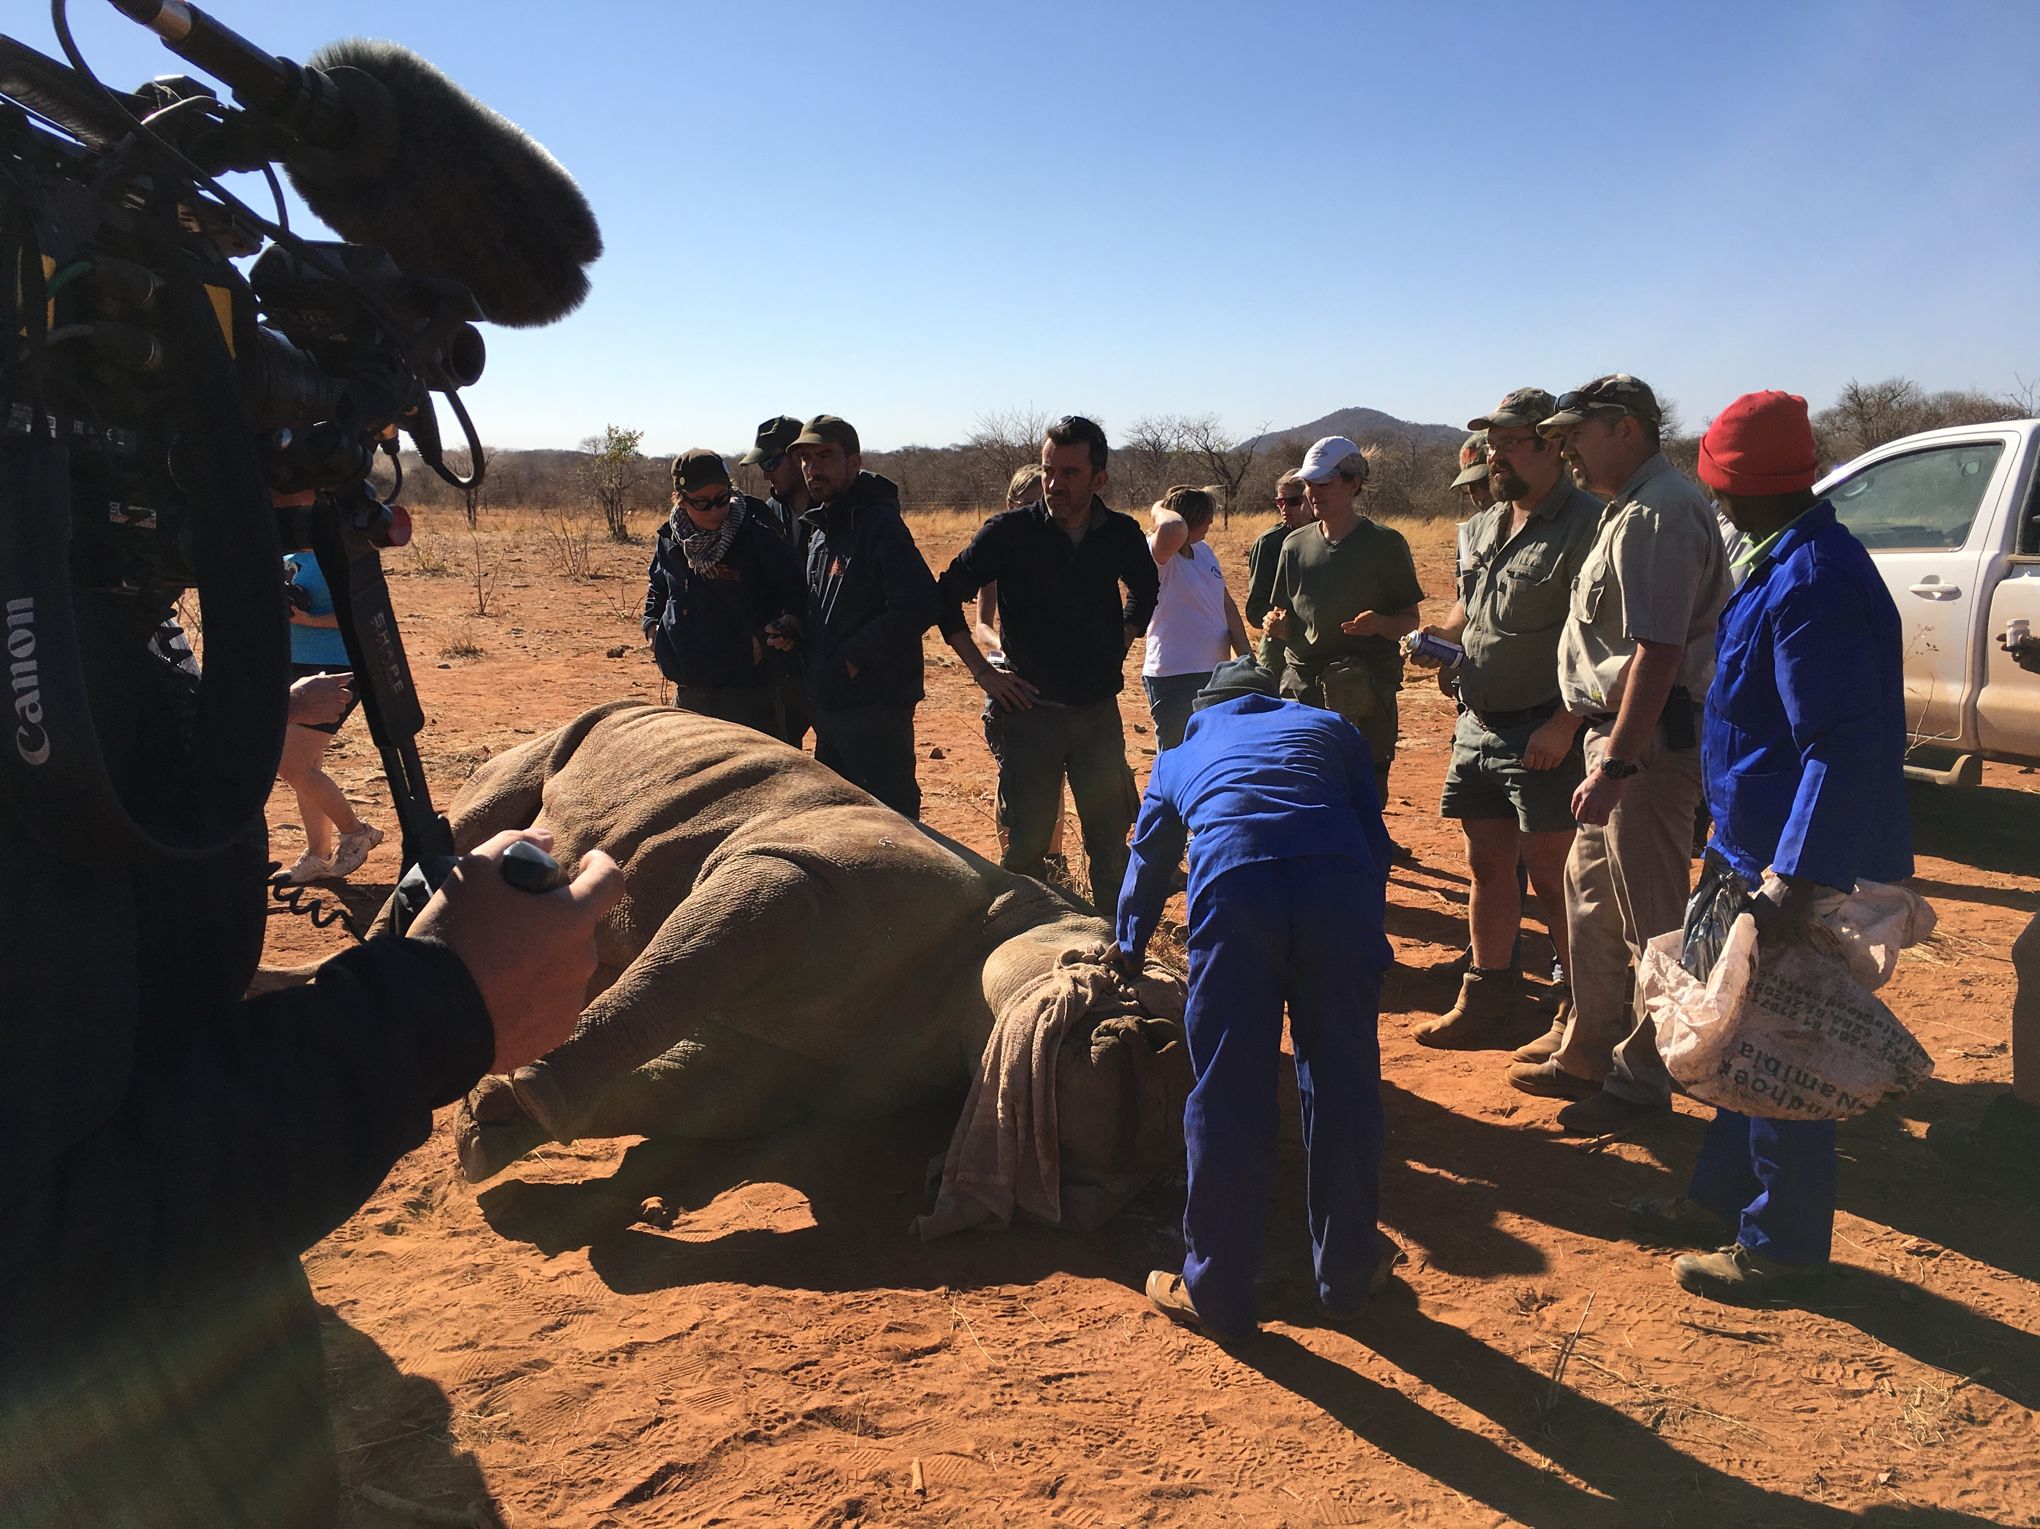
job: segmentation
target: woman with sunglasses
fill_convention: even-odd
[[[649,569],[643,628],[661,672],[675,684],[675,706],[744,725],[786,741],[788,732],[779,665],[768,659],[770,638],[798,634],[806,589],[797,554],[763,516],[759,502],[734,492],[726,464],[716,452],[699,448],[684,452],[674,463],[673,509],[669,521],[661,526]]]

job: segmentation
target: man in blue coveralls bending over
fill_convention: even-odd
[[[1751,900],[1760,951],[1809,938],[1815,903],[1824,893],[1852,891],[1859,879],[1896,883],[1913,872],[1909,809],[1902,767],[1907,744],[1899,615],[1867,551],[1812,492],[1819,464],[1804,398],[1775,391],[1743,395],[1718,416],[1702,441],[1697,471],[1749,545],[1742,580],[1720,615],[1715,674],[1707,697],[1702,740],[1703,784],[1715,827],[1688,919],[1688,938],[1716,898],[1746,899],[1769,868],[1779,879],[1776,891]],[[1720,1109],[1708,1130],[1686,1199],[1633,1201],[1631,1215],[1647,1233],[1727,1245],[1676,1259],[1673,1273],[1687,1290],[1724,1300],[1768,1299],[1789,1294],[1826,1268],[1837,1189],[1834,1122],[1764,1119]]]
[[[1277,1079],[1287,1001],[1307,1156],[1308,1211],[1321,1302],[1334,1318],[1349,1317],[1386,1284],[1400,1251],[1376,1226],[1383,1136],[1377,1027],[1381,975],[1392,959],[1383,929],[1388,848],[1369,748],[1355,727],[1336,713],[1277,698],[1275,677],[1246,658],[1220,665],[1199,697],[1182,745],[1158,756],[1140,813],[1118,908],[1117,944],[1136,970],[1189,840],[1189,990],[1186,1025],[1196,1081],[1184,1112],[1189,1172],[1183,1272],[1153,1271],[1145,1290],[1163,1314],[1221,1340],[1247,1335],[1256,1327],[1254,1280],[1272,1187],[1277,1140]]]

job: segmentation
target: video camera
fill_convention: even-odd
[[[423,721],[381,568],[380,549],[407,539],[398,438],[456,488],[479,484],[484,462],[458,391],[481,377],[487,352],[476,323],[547,324],[578,305],[602,242],[584,198],[556,160],[417,56],[387,44],[347,41],[318,51],[307,66],[268,54],[181,0],[115,0],[115,6],[235,92],[232,106],[191,76],[167,76],[126,94],[103,86],[77,51],[62,0],[51,11],[64,63],[0,34],[0,628],[8,679],[0,778],[54,849],[194,858],[218,852],[261,812],[281,750],[288,705],[288,622],[281,553],[312,550],[333,592],[340,629],[403,831],[409,913],[451,869],[452,835],[432,806],[415,742]],[[205,664],[183,758],[149,761],[147,789],[117,791],[94,713],[95,652],[149,642],[186,588],[201,600]],[[273,165],[281,163],[307,204],[348,242],[315,242],[291,232]],[[228,171],[262,172],[277,205],[264,218],[219,184]],[[444,398],[464,433],[471,470],[463,477],[446,465],[434,398]]]

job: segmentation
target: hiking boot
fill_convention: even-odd
[[[284,879],[290,885],[301,886],[334,875],[331,862],[306,850],[285,874]]]
[[[369,853],[383,842],[384,836],[381,830],[369,825],[364,825],[358,829],[340,836],[332,857],[330,875],[344,878],[362,865]]]
[[[1462,979],[1458,998],[1453,1008],[1434,1019],[1426,1020],[1412,1027],[1411,1037],[1423,1046],[1444,1049],[1481,1049],[1499,1046],[1504,1029],[1521,1007],[1520,978],[1514,970],[1499,971],[1470,968]]]
[[[1946,1165],[2023,1189],[2028,1196],[2040,1200],[2040,1109],[2006,1093],[1992,1099],[1975,1125],[1937,1122],[1926,1133],[1927,1144]]]
[[[1376,1262],[1369,1275],[1366,1294],[1369,1300],[1382,1294],[1391,1282],[1394,1270],[1407,1257],[1400,1246],[1385,1233],[1377,1230],[1380,1246]],[[1350,1308],[1334,1306],[1321,1300],[1325,1316],[1337,1325],[1350,1322],[1365,1314],[1367,1309],[1364,1304]]]
[[[1627,1203],[1627,1212],[1632,1228],[1640,1237],[1657,1243],[1705,1248],[1720,1247],[1723,1235],[1735,1231],[1731,1222],[1689,1197],[1637,1197]]]
[[[1576,1101],[1588,1099],[1600,1092],[1600,1084],[1572,1073],[1560,1066],[1554,1056],[1539,1062],[1517,1062],[1507,1069],[1507,1081],[1520,1091],[1543,1097],[1553,1097]]]
[[[1186,1285],[1180,1274],[1160,1269],[1151,1271],[1146,1280],[1145,1292],[1151,1305],[1170,1320],[1220,1342],[1229,1342],[1248,1335],[1223,1331],[1214,1327],[1197,1311]]]
[[[1554,1057],[1562,1045],[1566,1027],[1570,1017],[1570,1006],[1568,1002],[1562,1004],[1546,1034],[1517,1048],[1510,1056],[1514,1063],[1528,1064],[1544,1063]]]
[[[1590,1096],[1568,1105],[1559,1111],[1556,1120],[1562,1131],[1570,1135],[1603,1135],[1667,1116],[1672,1113],[1670,1098],[1641,1103],[1613,1094],[1602,1088]]]
[[[1782,1264],[1735,1242],[1712,1253],[1682,1255],[1673,1261],[1673,1272],[1682,1289],[1725,1302],[1744,1304],[1788,1299],[1803,1292],[1827,1272],[1827,1264],[1803,1265]]]

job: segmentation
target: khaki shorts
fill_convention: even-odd
[[[1441,816],[1457,819],[1515,819],[1520,830],[1527,833],[1561,832],[1575,827],[1570,800],[1585,776],[1580,735],[1560,764],[1549,770],[1530,770],[1521,760],[1530,737],[1542,723],[1530,722],[1495,731],[1482,724],[1472,712],[1461,712],[1455,727],[1441,802]]]

